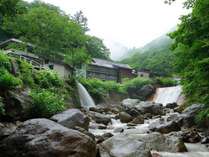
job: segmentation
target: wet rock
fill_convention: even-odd
[[[133,99],[127,98],[129,99],[124,99],[122,102],[122,107],[123,105],[124,109],[130,109],[135,107],[140,101],[139,99]]]
[[[133,120],[133,117],[127,113],[125,112],[120,112],[119,114],[119,118],[122,123],[127,123]]]
[[[178,106],[177,103],[168,103],[167,105],[166,103],[166,108],[173,109],[177,107]]]
[[[100,145],[102,149],[102,157],[107,157],[111,156],[118,157],[134,157],[132,156],[141,157],[149,157],[150,155],[150,150],[164,151],[171,152],[182,152],[187,151],[185,146],[184,144],[179,138],[171,136],[165,136],[159,133],[153,133],[149,134],[122,134],[116,135],[105,141]]]
[[[201,141],[201,137],[197,131],[196,129],[190,129],[192,130],[187,130],[183,131],[183,133],[181,135],[183,141],[189,143],[197,143]]]
[[[101,143],[110,138],[114,135],[110,133],[106,133],[101,136],[96,136],[97,142],[98,144]]]
[[[74,129],[88,136],[94,140],[95,142],[95,136],[91,133],[83,128],[76,126]]]
[[[209,137],[205,137],[201,140],[201,144],[208,144],[209,142]]]
[[[150,85],[144,85],[139,91],[138,89],[136,95],[138,96],[136,97],[143,101],[147,100],[148,98],[154,94],[156,89],[155,88],[154,86]]]
[[[142,141],[136,139],[132,137],[121,135],[116,135],[105,141],[100,145],[100,149],[101,157],[139,157],[151,157],[151,154],[149,150],[147,149],[146,148],[146,144]]]
[[[162,115],[164,114],[163,109],[163,105],[161,104],[147,101],[145,102],[146,101],[142,101],[135,106],[135,107],[140,113],[144,114],[149,113],[153,115]]]
[[[27,89],[23,91],[9,91],[7,96],[5,98],[6,105],[5,106],[5,115],[10,119],[14,121],[15,120],[21,120],[26,119],[32,115],[29,115],[30,111],[32,107],[32,98],[29,96],[30,90]]]
[[[108,116],[103,114],[98,113],[94,113],[93,118],[94,119],[96,123],[107,125],[109,125],[107,124],[111,122],[111,117]]]
[[[106,129],[108,127],[106,125],[102,124],[94,123],[90,123],[89,129]]]
[[[142,116],[138,116],[132,120],[131,123],[136,124],[143,124],[144,122],[144,117]]]
[[[120,133],[124,132],[124,129],[122,128],[116,128],[115,130],[114,128],[114,133]]]
[[[69,129],[59,124],[49,120],[45,119],[33,119],[25,122],[15,131],[15,133],[6,138],[0,142],[0,152],[1,156],[5,157],[9,157],[13,156],[18,157],[68,157],[96,157],[96,144],[92,139],[85,135],[75,130]]]
[[[68,128],[71,128],[72,129],[76,127],[76,126],[81,127],[87,130],[89,126],[89,121],[90,121],[88,117],[83,113],[80,110],[76,109],[70,109],[68,110],[67,110],[61,113],[55,115],[51,117],[51,121],[52,120]]]
[[[195,125],[195,117],[200,110],[202,109],[203,105],[201,104],[194,104],[192,105],[187,108],[182,112],[183,120],[183,125],[186,127],[190,127]]]
[[[174,121],[169,121],[171,122],[167,122],[159,125],[157,125],[153,127],[152,125],[152,128],[150,128],[151,131],[155,131],[165,134],[175,131],[180,131],[181,129],[179,125],[179,124]]]
[[[20,125],[18,121],[17,123],[0,123],[0,140],[1,140],[6,137],[10,135],[15,132],[18,125]]]

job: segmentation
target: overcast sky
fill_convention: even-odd
[[[185,10],[182,7],[181,0],[177,1],[173,5],[169,6],[164,4],[164,0],[43,0],[43,1],[59,6],[63,10],[68,13],[72,15],[77,11],[82,10],[88,19],[88,25],[90,29],[89,34],[94,35],[103,39],[106,45],[112,51],[111,58],[116,59],[121,56],[122,56],[126,48],[140,47],[163,34],[166,33],[178,23],[178,19],[180,15],[185,14]],[[33,0],[26,0],[31,1]]]

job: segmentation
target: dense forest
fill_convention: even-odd
[[[132,49],[129,51],[121,62],[124,63],[126,63],[132,66],[133,68],[138,69],[148,69],[154,72],[158,75],[163,76],[167,76],[171,75],[174,71],[173,65],[174,55],[171,51],[170,49],[172,42],[172,40],[168,37],[165,35],[154,40],[143,47],[141,48],[136,48]]]

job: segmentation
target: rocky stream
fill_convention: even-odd
[[[209,131],[205,127],[197,127],[194,122],[194,115],[203,107],[199,104],[195,104],[187,108],[183,112],[179,112],[179,106],[181,99],[181,89],[178,85],[177,87],[158,89],[153,101],[141,101],[138,99],[126,99],[118,104],[112,104],[88,105],[88,108],[78,109],[70,109],[53,116],[49,119],[31,119],[24,122],[9,123],[0,123],[0,156],[3,157],[209,157]]]

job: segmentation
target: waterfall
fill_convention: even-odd
[[[162,88],[158,88],[155,95],[153,100],[154,102],[163,104],[164,106],[169,103],[178,103],[178,102],[183,100],[179,100],[183,97],[181,97],[182,95],[181,96],[182,92],[182,87],[180,86],[175,86],[173,87],[168,87]]]
[[[91,107],[95,107],[95,103],[94,101],[86,89],[81,83],[77,82],[76,81],[78,90],[80,100],[81,106],[87,109],[89,109]]]

